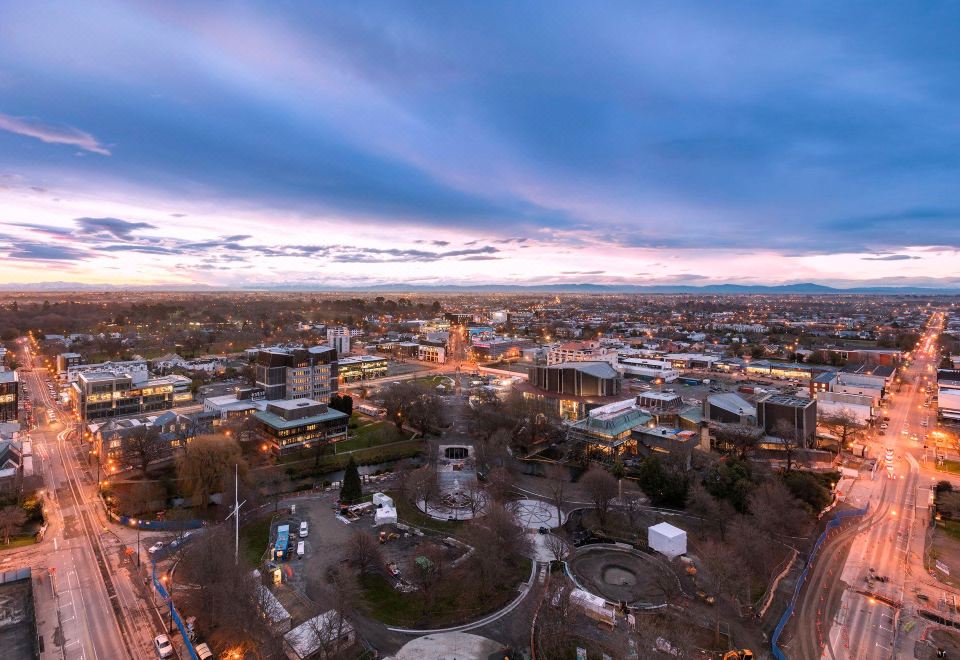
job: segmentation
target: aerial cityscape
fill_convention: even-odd
[[[960,7],[895,3],[304,3],[92,2],[0,3],[0,660],[657,660],[862,660],[960,658],[960,128],[955,111],[960,95]]]

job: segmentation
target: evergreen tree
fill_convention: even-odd
[[[345,470],[345,473],[340,493],[340,501],[343,503],[354,503],[358,501],[362,498],[362,487],[358,469],[353,457],[351,456]]]

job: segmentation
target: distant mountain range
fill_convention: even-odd
[[[320,283],[268,283],[235,287],[220,287],[201,284],[128,286],[58,282],[24,284],[0,284],[0,292],[122,291],[169,292],[190,291],[308,291],[370,293],[521,293],[642,294],[705,294],[728,295],[757,294],[835,295],[852,294],[901,295],[960,295],[960,288],[951,288],[870,286],[846,288],[840,288],[812,283],[802,283],[782,285],[742,285],[738,284],[688,285],[616,285],[581,283],[569,284],[514,285],[496,284],[472,285],[413,285],[400,283],[347,287],[325,286]]]

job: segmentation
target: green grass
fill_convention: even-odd
[[[960,521],[940,520],[942,521],[937,521],[937,527],[941,528],[945,533],[955,539],[960,540]]]
[[[349,433],[351,437],[347,440],[337,443],[337,451],[342,452],[368,448],[380,445],[397,442],[409,439],[409,435],[398,429],[395,424],[384,421],[374,420],[355,414],[351,417]]]
[[[36,538],[34,534],[28,534],[30,535],[11,536],[9,544],[5,545],[0,542],[0,550],[5,550],[23,547],[32,545],[36,542]]]
[[[369,606],[370,614],[379,621],[387,623],[403,622],[407,624],[417,620],[421,614],[420,605],[408,594],[404,594],[396,590],[383,576],[376,574],[369,574],[360,577],[359,581],[366,600]]]
[[[942,465],[938,465],[937,468],[938,470],[955,474],[960,474],[960,461],[945,459]]]
[[[259,565],[260,560],[267,548],[271,524],[271,517],[268,516],[243,526],[240,530],[240,549],[243,556],[251,565]]]
[[[344,453],[322,455],[318,463],[309,449],[297,455],[286,456],[279,460],[277,464],[286,465],[288,472],[292,478],[298,478],[323,474],[343,469],[352,455],[358,465],[369,465],[418,456],[423,450],[424,442],[420,440],[405,440]]]

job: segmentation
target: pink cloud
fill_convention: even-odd
[[[86,151],[109,157],[112,153],[105,147],[91,134],[69,126],[57,126],[44,123],[34,118],[24,117],[17,117],[0,113],[0,129],[16,134],[35,138],[47,143],[73,145]]]

